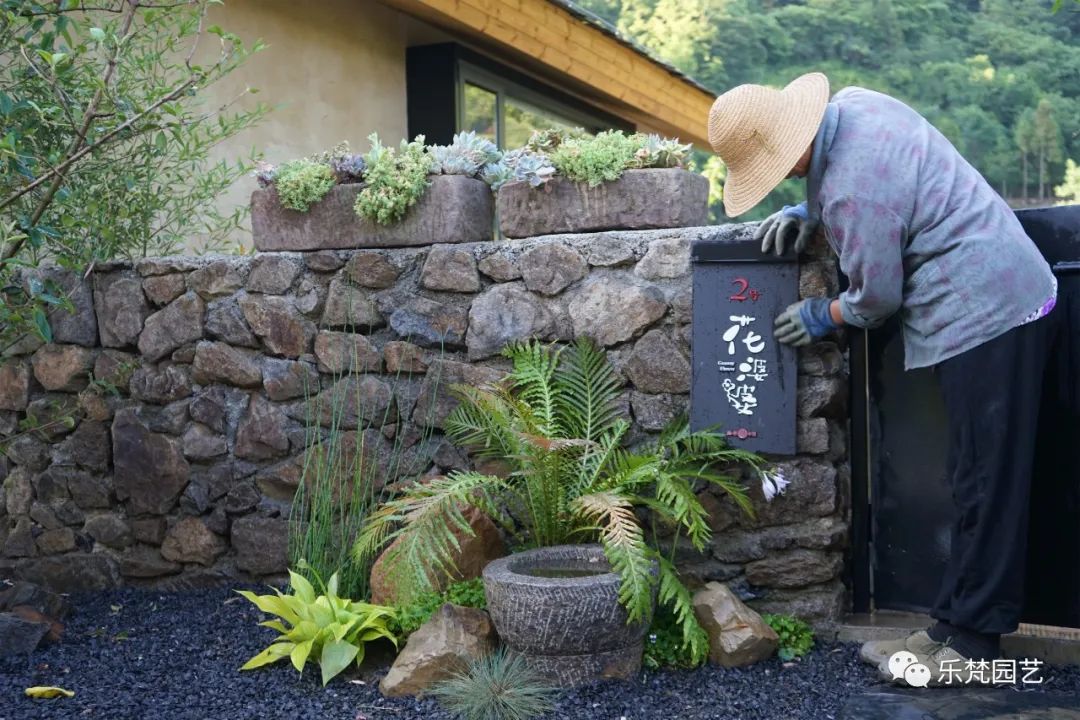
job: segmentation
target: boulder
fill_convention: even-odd
[[[459,347],[463,345],[468,324],[468,314],[466,308],[413,295],[404,297],[388,297],[380,300],[380,308],[389,314],[389,325],[399,337],[425,347]]]
[[[180,564],[164,559],[158,549],[144,545],[136,545],[123,554],[120,558],[119,572],[122,576],[140,579],[151,579],[178,573],[183,568]]]
[[[241,391],[219,385],[202,388],[192,399],[189,406],[189,413],[192,420],[204,424],[216,433],[224,435],[228,431],[230,417],[234,414],[234,408],[239,414],[239,409],[247,405],[247,395]]]
[[[430,250],[423,265],[420,276],[420,286],[428,290],[470,293],[480,290],[480,281],[475,256],[471,250],[447,245],[436,245]]]
[[[17,581],[6,587],[0,586],[0,612],[5,612],[19,606],[31,608],[42,614],[58,620],[64,619],[71,610],[71,604],[65,596],[50,591],[34,583],[22,581]]]
[[[165,514],[174,506],[189,478],[189,466],[182,453],[180,440],[165,435],[151,432],[140,418],[136,409],[128,408],[117,411],[112,427],[115,486],[118,499],[127,501],[135,514]]]
[[[753,664],[771,657],[778,648],[779,638],[757,613],[745,605],[723,583],[711,582],[693,596],[693,601],[696,617],[709,636],[710,662],[727,667],[737,667]]]
[[[584,281],[584,285],[570,302],[569,309],[575,336],[589,336],[601,345],[606,347],[634,338],[663,316],[668,308],[662,292],[656,286],[635,284],[631,281],[610,276],[601,276]]]
[[[133,270],[109,274],[98,274],[94,276],[94,298],[101,343],[104,347],[121,348],[135,345],[143,328],[144,322],[152,311],[143,292],[143,282]]]
[[[290,358],[296,358],[309,351],[315,332],[315,325],[299,313],[291,299],[284,297],[249,295],[238,300],[241,310],[250,327],[261,339],[266,350],[274,354]]]
[[[277,295],[286,293],[292,285],[301,268],[300,263],[292,258],[280,255],[265,254],[256,256],[252,263],[246,286],[248,291]]]
[[[321,326],[340,328],[357,329],[364,328],[370,330],[385,326],[385,321],[367,291],[353,286],[337,276],[330,283],[321,321]]]
[[[193,517],[185,517],[172,526],[167,533],[161,548],[161,554],[165,559],[181,563],[196,563],[206,566],[212,565],[216,559],[227,550],[225,540],[209,530],[200,519]]]
[[[479,261],[478,268],[480,272],[498,282],[506,282],[520,278],[522,274],[516,259],[507,250],[496,250]]]
[[[104,423],[85,419],[66,440],[59,446],[59,453],[81,468],[96,472],[104,472],[109,469],[110,457],[109,429]]]
[[[180,346],[199,340],[202,336],[205,305],[202,299],[193,292],[187,292],[157,312],[148,317],[138,340],[138,349],[146,361],[155,362],[169,355]]]
[[[0,613],[0,656],[29,655],[43,642],[50,631],[51,626],[49,622],[45,621],[25,619],[12,612]]]
[[[316,416],[323,427],[335,426],[342,430],[354,430],[363,425],[374,423],[380,425],[396,421],[397,416],[392,389],[389,384],[373,375],[345,376],[325,390],[318,396],[308,401],[309,414]]]
[[[121,583],[114,560],[102,553],[72,553],[65,555],[59,555],[39,558],[18,567],[16,574],[19,579],[37,584],[58,593],[67,593],[97,591],[115,588]]]
[[[22,360],[7,358],[0,358],[0,410],[11,411],[20,411],[25,410],[29,402],[29,392],[31,371],[29,365]]]
[[[35,540],[38,552],[43,555],[54,555],[69,552],[76,549],[75,533],[68,527],[60,527],[43,531]]]
[[[247,347],[253,348],[258,347],[258,340],[248,324],[236,298],[230,297],[211,302],[208,307],[206,326],[207,334],[212,338],[220,340],[234,346]]]
[[[747,581],[754,585],[777,588],[799,588],[822,583],[836,578],[841,572],[843,565],[842,553],[805,549],[794,549],[781,552],[774,552],[761,559],[746,565],[745,570]]]
[[[153,305],[160,307],[169,303],[185,292],[186,288],[186,280],[184,275],[180,273],[147,277],[142,283],[143,292]]]
[[[526,290],[520,283],[507,283],[493,286],[475,299],[470,307],[466,342],[470,359],[480,359],[497,354],[511,341],[531,338],[550,339],[557,333],[558,323],[547,302]]]
[[[246,516],[237,519],[232,523],[231,536],[232,546],[236,553],[237,568],[255,575],[266,575],[286,572],[288,564],[288,521],[281,518],[269,518],[253,516]]]
[[[390,341],[383,347],[383,354],[385,358],[387,374],[418,374],[426,372],[431,356],[429,352],[411,343],[403,341]]]
[[[674,341],[662,330],[652,329],[638,340],[624,366],[623,370],[638,391],[654,394],[663,393],[688,393],[690,384],[690,364],[682,354]]]
[[[43,345],[35,351],[32,357],[32,364],[35,377],[46,391],[74,392],[87,387],[89,373],[94,363],[94,354],[92,350],[76,345],[59,345],[50,343]]]
[[[450,561],[456,572],[452,575],[444,573],[434,574],[430,577],[432,587],[440,592],[446,589],[452,582],[480,577],[488,563],[507,554],[506,546],[498,527],[486,514],[471,506],[464,511],[464,516],[472,531],[472,536],[455,526],[452,530],[459,547],[450,549]],[[379,604],[399,604],[408,603],[413,590],[394,577],[399,573],[395,566],[403,560],[393,555],[401,541],[395,541],[380,556],[372,566],[370,581],[372,602]]]
[[[182,399],[191,395],[193,386],[190,372],[185,366],[169,365],[164,367],[142,366],[132,374],[129,384],[132,397],[145,403],[158,404],[168,404]]]
[[[33,486],[31,480],[31,469],[23,467],[15,467],[10,473],[4,482],[6,512],[9,516],[14,517],[29,514],[33,502],[34,496]]]
[[[185,457],[191,460],[206,460],[223,455],[229,450],[225,438],[201,423],[193,423],[183,435],[183,450]]]
[[[195,381],[204,385],[220,382],[238,387],[251,388],[262,386],[263,380],[259,353],[234,347],[220,342],[204,341],[197,344],[193,367]]]
[[[209,299],[232,294],[244,286],[244,279],[236,260],[229,259],[211,262],[188,275],[187,282],[189,288],[197,293],[204,299]]]
[[[286,454],[289,448],[287,429],[288,418],[280,408],[270,403],[258,395],[251,395],[246,414],[240,422],[238,427],[234,452],[236,457],[254,460],[266,460]]]
[[[262,500],[262,496],[252,481],[245,480],[234,485],[229,491],[225,499],[224,510],[229,514],[233,515],[246,513],[256,509]]]
[[[78,507],[85,510],[94,509],[102,509],[110,507],[112,490],[111,478],[105,477],[95,477],[85,473],[72,473],[68,478],[67,487],[72,499]],[[110,445],[107,434],[102,440],[105,451],[108,451]]]
[[[345,273],[352,282],[361,287],[377,289],[383,289],[391,287],[396,282],[401,270],[383,253],[376,251],[360,251],[353,254],[349,259],[345,267]]]
[[[634,268],[635,274],[649,280],[674,278],[686,275],[690,272],[690,245],[687,238],[661,238],[651,242],[646,253]]]
[[[630,402],[634,417],[638,425],[643,429],[649,431],[658,431],[662,430],[677,417],[687,412],[688,399],[684,396],[664,394],[649,394],[633,391],[630,396]]]
[[[288,360],[275,358],[265,358],[263,362],[263,386],[269,399],[273,401],[281,401],[293,399],[317,392],[319,385],[319,376],[317,370],[309,362]],[[318,352],[318,340],[316,340],[316,352]]]
[[[36,546],[33,535],[33,525],[29,517],[23,516],[17,519],[14,524],[10,527],[2,548],[2,554],[8,558],[30,557],[36,554]]]
[[[497,637],[490,619],[485,611],[446,604],[426,623],[412,634],[387,674],[380,683],[380,691],[387,697],[421,696],[436,683],[466,670],[472,662],[481,659],[496,649]]]
[[[336,374],[347,372],[379,372],[382,368],[382,358],[380,352],[367,337],[354,333],[330,331],[322,330],[315,336],[314,351],[320,372]]]
[[[576,250],[560,243],[547,243],[532,247],[523,253],[519,260],[523,281],[528,290],[549,296],[558,294],[570,285],[584,277],[588,271],[588,266],[583,257]]]

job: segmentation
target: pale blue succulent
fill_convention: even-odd
[[[533,187],[538,187],[552,178],[555,174],[556,170],[550,159],[545,154],[533,152],[525,148],[518,148],[507,153],[504,157],[504,163],[512,170],[514,181],[526,181]]]
[[[691,144],[680,144],[678,139],[664,138],[654,133],[646,136],[638,135],[634,137],[640,139],[640,148],[635,152],[634,166],[640,168],[666,168],[685,167],[691,151]]]
[[[358,183],[362,181],[364,173],[366,169],[366,164],[362,155],[354,153],[346,153],[331,158],[329,163],[331,168],[334,173],[338,183],[342,184],[351,183]]]
[[[485,167],[499,162],[502,154],[494,143],[472,131],[457,133],[450,145],[430,147],[428,152],[432,159],[432,174],[460,175],[475,177],[481,175]]]

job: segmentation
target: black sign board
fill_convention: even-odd
[[[693,270],[691,425],[694,430],[714,428],[725,434],[732,446],[757,452],[793,455],[796,451],[797,351],[776,341],[772,330],[775,317],[798,298],[798,263],[795,255],[763,255],[756,240],[703,240],[693,244]]]

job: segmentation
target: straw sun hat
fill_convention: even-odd
[[[709,142],[728,168],[723,195],[725,211],[729,217],[735,217],[753,208],[788,175],[815,137],[829,99],[829,81],[823,73],[811,73],[799,77],[781,90],[749,84],[736,87],[717,98],[710,111],[708,127]]]

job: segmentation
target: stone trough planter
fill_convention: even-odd
[[[677,168],[628,170],[618,180],[593,187],[557,176],[537,189],[524,182],[512,182],[500,188],[497,199],[501,233],[510,238],[521,238],[547,234],[589,232],[608,230],[635,230],[700,226],[707,223],[709,182],[701,175]]]
[[[256,249],[263,251],[309,251],[326,249],[404,247],[448,243],[480,242],[492,239],[494,201],[489,185],[479,180],[462,176],[441,175],[430,177],[431,183],[426,192],[400,222],[390,226],[382,225],[360,218],[353,209],[363,184],[335,185],[325,197],[304,213],[281,207],[275,188],[261,188],[254,191],[251,200],[253,238]]]
[[[487,566],[483,574],[488,610],[499,636],[510,652],[522,655],[529,666],[549,681],[562,687],[570,687],[605,678],[630,678],[640,669],[644,638],[651,620],[627,625],[627,613],[618,601],[619,577],[611,569],[599,545],[568,545],[527,551],[496,560]]]

